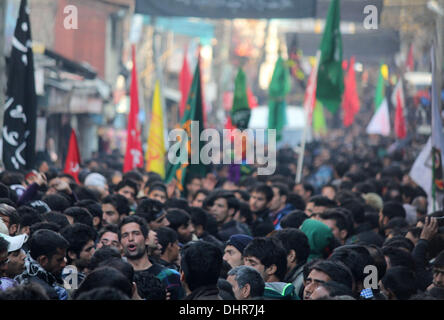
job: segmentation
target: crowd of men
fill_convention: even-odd
[[[309,300],[322,299],[429,300],[444,299],[444,228],[443,211],[428,212],[427,194],[410,179],[408,174],[418,150],[394,148],[382,141],[376,143],[367,137],[352,140],[331,134],[330,140],[308,144],[304,162],[303,182],[295,183],[297,156],[289,147],[280,149],[277,155],[278,165],[273,176],[258,176],[254,165],[245,165],[238,180],[231,179],[228,165],[212,166],[205,177],[188,173],[184,193],[179,193],[174,181],[167,184],[157,173],[135,170],[123,174],[104,160],[89,161],[81,170],[78,180],[51,168],[42,160],[33,171],[23,173],[3,171],[0,176],[0,300],[235,300]]]

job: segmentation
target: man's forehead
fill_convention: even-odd
[[[253,256],[246,256],[245,258],[246,260],[254,262],[258,264],[262,264],[260,260],[257,258]]]
[[[108,207],[109,208],[110,207],[115,210],[116,209],[114,205],[111,203],[106,203],[102,204],[103,208]]]
[[[134,222],[130,222],[130,223],[125,224],[121,226],[121,230],[122,232],[137,231],[141,231],[141,228],[139,224]]]
[[[257,198],[265,198],[265,194],[261,192],[254,191],[250,194],[253,196]]]
[[[329,276],[324,272],[320,270],[314,269],[312,269],[308,277],[314,280],[329,281],[331,280]]]
[[[54,256],[65,256],[66,254],[66,248],[57,248],[56,253],[55,252]]]
[[[224,197],[220,197],[216,199],[215,199],[214,203],[217,203],[215,202],[226,204],[227,202],[227,201]]]
[[[239,252],[239,250],[237,250],[237,248],[232,245],[228,245],[225,247],[225,251],[232,251]]]
[[[118,234],[114,232],[110,231],[105,232],[102,236],[101,239],[106,238],[118,238]]]

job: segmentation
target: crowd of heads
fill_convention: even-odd
[[[269,176],[259,176],[255,165],[245,165],[226,169],[230,165],[208,166],[206,175],[198,175],[189,170],[181,191],[174,180],[168,183],[157,173],[138,170],[122,173],[106,161],[90,161],[81,169],[78,179],[41,164],[37,171],[0,173],[0,300],[47,300],[131,300],[234,299],[241,300],[268,299],[309,300],[372,299],[377,300],[444,299],[444,211],[432,210],[427,194],[408,176],[422,141],[414,140],[409,148],[390,145],[389,141],[353,136],[355,140],[332,133],[329,138],[308,144],[304,160],[302,181],[295,183],[297,155],[290,147],[278,150],[276,172]],[[241,170],[235,178],[229,173],[233,170]]]

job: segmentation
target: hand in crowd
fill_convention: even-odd
[[[40,186],[48,184],[47,183],[46,175],[44,173],[40,173],[40,172],[35,175],[35,177],[36,177],[34,181],[35,182]]]
[[[217,179],[215,175],[213,174],[209,174],[203,179],[202,180],[202,187],[205,189],[209,190],[213,190],[215,186],[217,183]]]
[[[54,178],[56,179],[51,180],[49,186],[48,194],[59,192],[64,192],[71,195],[72,191],[68,183],[65,181],[59,178]]]
[[[430,217],[426,217],[425,223],[422,230],[420,237],[420,239],[428,240],[429,241],[433,236],[437,234],[438,230],[438,221],[436,218]]]

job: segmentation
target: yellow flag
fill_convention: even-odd
[[[148,137],[146,157],[146,170],[155,172],[159,174],[163,178],[165,178],[165,152],[166,154],[165,146],[164,133],[163,118],[161,101],[160,96],[160,88],[159,83],[160,82],[156,81],[154,94],[153,99],[152,108],[151,119]]]

